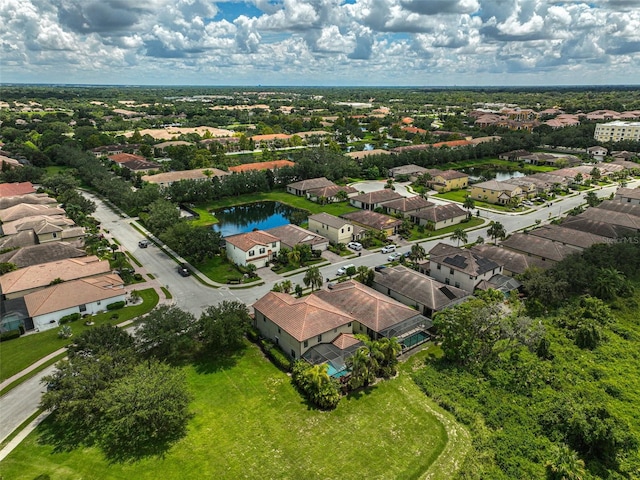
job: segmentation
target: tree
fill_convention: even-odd
[[[463,208],[467,209],[469,219],[471,216],[471,210],[475,208],[475,202],[471,196],[467,195],[464,200],[463,204]]]
[[[195,348],[195,327],[196,319],[191,313],[186,312],[175,306],[162,305],[156,308],[144,318],[142,325],[137,329],[136,334],[139,349],[144,355],[157,357],[161,360],[173,361],[190,352]]]
[[[370,287],[373,283],[373,280],[375,275],[372,269],[369,268],[365,265],[357,267],[356,274],[357,274],[356,279],[360,282]]]
[[[594,166],[590,172],[590,174],[593,180],[598,181],[601,179],[601,174],[600,169]]]
[[[368,384],[370,376],[369,375],[369,357],[366,348],[360,347],[346,361],[346,365],[350,372],[349,385],[350,389],[356,389]]]
[[[98,401],[101,406],[100,435],[99,443],[105,452],[107,458],[120,461],[138,458],[163,452],[173,443],[186,435],[187,422],[191,416],[188,408],[191,397],[188,391],[184,372],[156,362],[146,362],[137,366],[130,374],[115,381],[113,385],[99,394]]]
[[[584,480],[586,473],[584,461],[578,457],[578,454],[567,445],[563,444],[554,448],[553,458],[545,464],[548,480]]]
[[[412,261],[416,262],[422,260],[426,257],[426,253],[423,247],[418,243],[417,243],[413,245],[412,246],[410,252],[410,257]]]
[[[311,266],[306,272],[303,279],[304,284],[307,286],[311,285],[312,291],[318,289],[322,286],[323,282],[323,278],[318,266]]]
[[[591,288],[593,295],[603,300],[611,300],[615,298],[617,294],[621,291],[626,283],[624,275],[614,268],[599,268],[596,276],[592,280]]]
[[[236,349],[242,344],[242,340],[251,324],[251,319],[246,305],[238,301],[230,301],[226,300],[216,306],[209,306],[201,315],[197,323],[197,331],[205,349],[217,351],[226,351]]]
[[[402,347],[396,337],[386,338],[388,337],[382,337],[378,342],[378,348],[382,355],[382,359],[380,367],[381,371],[383,377],[388,378],[396,374],[396,368],[398,361],[397,357],[402,351]]]
[[[161,235],[171,227],[180,221],[180,214],[176,205],[164,199],[160,199],[153,202],[149,207],[148,214],[141,214],[141,218],[144,222],[147,228],[157,236]]]
[[[595,207],[601,203],[602,201],[597,195],[595,192],[591,191],[586,194],[584,198],[586,202],[589,207]]]
[[[467,233],[461,228],[456,228],[454,232],[452,233],[451,238],[452,239],[457,241],[457,245],[459,246],[460,242],[466,243],[468,239]]]
[[[17,269],[17,267],[14,263],[6,262],[0,262],[0,275],[2,275],[6,273],[8,273]]]
[[[495,245],[498,239],[503,240],[506,236],[506,231],[503,225],[499,222],[492,222],[487,232],[490,238],[494,240]]]

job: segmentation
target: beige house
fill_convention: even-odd
[[[222,177],[230,174],[229,173],[216,168],[206,168],[204,169],[200,169],[180,171],[175,171],[142,176],[142,180],[146,182],[163,186],[169,186],[174,183],[183,180],[191,180],[204,181],[209,180],[214,177]]]
[[[394,215],[400,215],[407,217],[416,212],[430,208],[435,206],[435,204],[426,200],[426,199],[420,196],[415,196],[411,197],[403,197],[399,199],[383,203],[383,207],[387,214]]]
[[[97,256],[87,256],[34,265],[13,271],[0,276],[0,293],[3,299],[10,299],[22,297],[29,293],[40,290],[57,281],[61,282],[93,277],[108,274],[110,270],[109,261],[101,261]]]
[[[280,239],[264,231],[259,230],[231,236],[225,238],[226,244],[226,254],[228,259],[236,265],[246,266],[250,263],[259,268],[265,267],[280,250]]]
[[[438,205],[415,212],[411,214],[411,221],[415,223],[426,227],[432,230],[438,230],[454,224],[458,224],[464,221],[467,217],[467,213],[459,205],[452,203],[447,204]]]
[[[325,213],[321,213],[308,216],[308,230],[327,238],[333,244],[346,244],[357,238],[353,237],[356,233],[354,225],[350,222],[344,219]]]
[[[462,189],[467,187],[469,178],[468,174],[454,170],[448,170],[433,174],[432,173],[432,178],[429,183],[433,189],[439,192],[445,192]]]
[[[306,197],[309,190],[317,189],[323,187],[332,186],[336,185],[325,177],[320,177],[318,178],[313,178],[291,183],[287,185],[286,189],[288,193],[298,196]]]
[[[66,215],[65,210],[56,206],[52,208],[48,205],[22,203],[0,210],[0,221],[4,223],[15,221],[23,218],[41,215],[49,216]]]
[[[491,181],[482,182],[472,185],[470,189],[470,195],[473,199],[495,204],[507,205],[514,201],[519,201],[524,195],[522,188],[520,186],[505,182],[490,180]]]
[[[383,204],[390,201],[401,199],[401,195],[390,189],[384,189],[376,191],[362,194],[350,198],[349,202],[354,207],[365,210],[374,210],[379,207],[383,207]]]
[[[341,215],[343,218],[355,224],[357,224],[365,228],[381,232],[388,236],[395,234],[400,226],[402,225],[402,220],[383,214],[368,210],[361,210]]]

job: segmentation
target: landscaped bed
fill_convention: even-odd
[[[230,479],[245,478],[338,479],[385,478],[392,479],[421,477],[428,471],[437,479],[450,478],[451,472],[469,447],[467,432],[440,409],[433,410],[433,405],[408,376],[411,368],[403,368],[399,377],[346,397],[334,411],[320,411],[308,405],[291,384],[289,377],[271,364],[256,346],[249,345],[233,359],[184,367],[194,398],[188,435],[171,448],[162,458],[152,457],[133,463],[116,464],[105,461],[99,450],[91,447],[78,448],[70,451],[56,451],[45,436],[46,424],[40,427],[1,463],[5,478],[32,480],[39,475],[48,475],[51,480],[76,478],[93,479],[169,479],[202,478]],[[448,444],[448,435],[442,422],[446,423],[448,431],[459,437]]]

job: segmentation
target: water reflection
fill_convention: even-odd
[[[309,212],[278,202],[268,201],[247,204],[215,210],[211,212],[220,222],[211,227],[221,233],[223,237],[251,231],[255,229],[262,230],[290,224],[290,223],[299,224],[306,221]]]

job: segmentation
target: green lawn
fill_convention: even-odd
[[[225,256],[215,256],[195,265],[195,267],[207,277],[212,280],[219,283],[227,283],[229,280],[234,279],[243,278],[243,273],[240,272],[237,267],[230,262],[228,260]],[[261,280],[258,276],[257,278],[250,279],[250,282],[242,282],[245,283],[251,283]]]
[[[466,230],[482,225],[484,221],[482,218],[472,217],[468,221],[461,223],[451,225],[435,231],[424,230],[423,232],[418,231],[417,226],[413,226],[410,236],[408,240],[411,241],[435,237],[452,233],[459,228]]]
[[[428,472],[435,479],[448,479],[468,449],[468,433],[451,420],[451,416],[434,406],[408,376],[413,366],[394,379],[343,399],[336,410],[329,412],[319,411],[307,404],[292,386],[289,377],[269,363],[257,347],[250,345],[236,358],[219,363],[184,367],[194,398],[191,406],[194,416],[190,422],[188,435],[176,444],[161,458],[147,458],[134,463],[108,464],[96,448],[87,447],[59,453],[39,435],[42,429],[37,429],[1,463],[3,478],[32,480],[39,475],[47,475],[50,480],[75,479],[235,479],[241,478],[270,479],[278,478],[299,479],[419,479]],[[447,431],[455,439],[450,443]]]
[[[518,212],[526,210],[521,207],[515,208],[508,206],[489,203],[474,199],[475,207],[478,207],[492,210],[508,212]],[[435,197],[441,198],[462,203],[464,202],[465,198],[469,195],[469,191],[463,189],[461,190],[455,190],[436,194]]]
[[[74,339],[61,339],[57,337],[58,327],[44,332],[25,335],[13,340],[2,342],[0,349],[0,382],[19,372],[49,354],[69,344]],[[107,323],[117,323],[135,318],[148,312],[157,305],[159,298],[154,289],[139,290],[143,303],[138,305],[126,307],[116,311],[102,313],[90,318],[97,325]],[[85,330],[93,327],[84,325],[82,320],[69,323],[75,336]],[[118,319],[114,321],[110,318],[114,313],[118,313]]]
[[[487,168],[493,166],[497,168],[502,168],[513,169],[513,171],[521,171],[528,174],[557,170],[557,168],[552,166],[542,166],[526,164],[521,166],[516,162],[495,158],[484,158],[486,159],[474,160],[465,160],[463,161],[446,163],[439,168],[444,169],[459,169],[469,167],[483,167]]]

